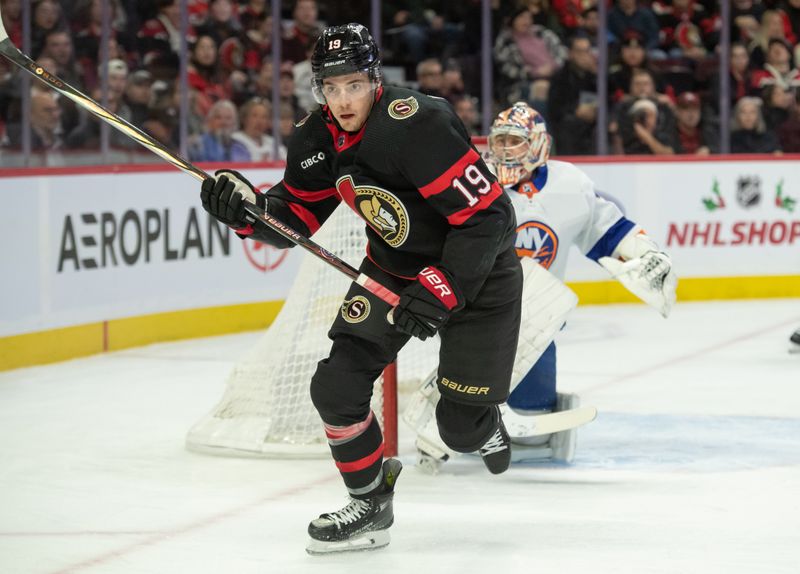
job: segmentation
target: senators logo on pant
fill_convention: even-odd
[[[359,323],[365,320],[368,316],[370,312],[370,303],[364,296],[356,296],[351,299],[344,301],[341,308],[341,312],[343,319],[349,323]]]

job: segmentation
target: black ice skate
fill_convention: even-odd
[[[336,512],[323,514],[309,524],[308,530],[311,540],[306,549],[309,554],[324,554],[351,551],[371,550],[389,545],[390,539],[388,528],[393,524],[393,509],[392,502],[396,480],[402,469],[402,465],[399,460],[390,458],[383,462],[383,484],[381,489],[374,495],[367,499],[352,499],[348,505]]]
[[[505,427],[501,417],[499,417],[499,425],[496,431],[484,445],[478,450],[485,465],[492,474],[499,474],[504,472],[508,469],[511,459],[510,437]]]

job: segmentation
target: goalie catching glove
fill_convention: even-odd
[[[463,298],[447,272],[440,268],[429,266],[420,271],[415,280],[400,293],[400,299],[392,314],[392,321],[400,331],[423,340],[433,336],[447,321],[452,313],[459,310],[463,307]]]
[[[208,178],[202,182],[201,191],[201,201],[204,209],[215,218],[238,232],[247,234],[246,230],[250,224],[247,215],[244,202],[246,201],[261,208],[266,210],[266,197],[256,191],[253,185],[240,173],[232,170],[220,170],[215,173],[216,178]]]
[[[667,253],[660,251],[656,243],[645,234],[641,231],[630,233],[621,241],[615,250],[612,257],[602,257],[597,261],[613,275],[623,286],[666,318],[670,313],[676,299],[677,277],[672,269],[671,259]]]

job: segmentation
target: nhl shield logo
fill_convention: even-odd
[[[413,96],[403,99],[398,99],[391,102],[388,107],[388,112],[391,117],[397,120],[401,120],[406,119],[414,115],[419,110],[419,103]]]
[[[744,208],[751,208],[756,206],[760,203],[761,197],[761,179],[757,176],[743,176],[738,178],[737,182],[736,197],[738,203]]]
[[[364,296],[356,296],[351,299],[344,301],[341,308],[341,312],[343,319],[349,323],[355,324],[364,321],[368,316],[370,312],[370,303]]]

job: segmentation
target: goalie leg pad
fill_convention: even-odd
[[[518,343],[511,380],[511,391],[515,389],[548,348],[556,334],[563,326],[569,313],[577,306],[578,299],[574,292],[551,273],[530,258],[523,258],[521,262],[523,267],[524,283],[522,301],[522,316]]]

